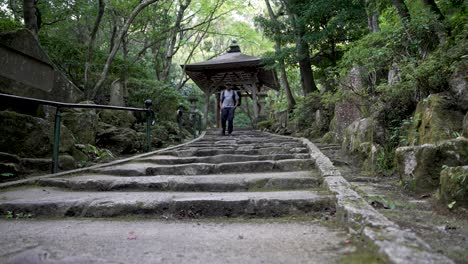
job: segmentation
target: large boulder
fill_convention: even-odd
[[[468,208],[468,166],[459,166],[457,167],[449,167],[445,168],[441,171],[440,178],[440,184],[439,197],[442,202],[449,204],[454,202],[458,205]]]
[[[334,131],[333,132],[335,136],[335,141],[340,141],[344,138],[345,129],[355,121],[361,119],[361,113],[355,102],[351,101],[343,101],[336,104],[334,111],[334,116],[330,124],[330,131]]]
[[[72,132],[76,139],[77,143],[82,144],[90,144],[94,145],[96,140],[96,136],[98,128],[98,115],[94,109],[83,109],[78,108],[74,109],[67,109],[62,115],[63,124]],[[93,102],[87,101],[80,103],[89,104],[93,104]]]
[[[54,124],[44,119],[9,111],[0,111],[0,141],[0,151],[17,155],[21,157],[30,157],[34,158],[51,157],[53,144],[53,138]],[[74,146],[75,139],[72,134],[64,125],[61,126],[60,145],[60,152],[63,153],[68,152],[69,154]]]
[[[367,169],[374,167],[378,151],[380,147],[376,142],[382,143],[384,136],[384,129],[372,118],[363,118],[355,121],[345,129],[345,131],[343,135],[342,148],[345,152],[352,154],[360,160]]]
[[[135,130],[128,128],[115,127],[111,125],[104,123],[100,122],[99,125],[100,127],[97,136],[96,145],[100,147],[109,149],[113,152],[123,154],[130,154],[134,153],[143,149],[144,143],[144,138],[138,133]]]
[[[396,150],[395,160],[397,167],[397,171],[402,181],[406,188],[416,193],[421,193],[435,190],[439,186],[440,180],[440,173],[445,166],[462,166],[468,164],[468,139],[460,137],[455,139],[444,141],[438,144],[426,144],[418,146],[406,147],[401,147]]]
[[[463,111],[468,111],[468,93],[467,78],[466,74],[468,70],[467,63],[460,63],[459,66],[449,78],[449,89],[450,93],[453,98],[456,105],[459,108]]]
[[[456,134],[462,131],[462,128],[464,115],[465,114],[453,107],[453,103],[450,98],[450,97],[443,94],[433,94],[424,100],[418,103],[417,108],[414,114],[412,127],[410,129],[407,136],[410,144],[420,145],[428,143],[432,144],[442,140],[444,140],[456,137]]]
[[[132,112],[126,111],[107,110],[103,110],[99,112],[99,117],[100,121],[109,124],[113,126],[120,127],[130,128],[135,124],[136,120]]]
[[[372,142],[383,143],[384,139],[384,130],[382,126],[372,118],[363,118],[355,121],[348,126],[345,130],[343,137],[342,148],[346,151],[353,151],[359,148],[360,145],[365,142]]]

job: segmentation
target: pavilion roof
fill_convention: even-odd
[[[225,83],[230,83],[236,85],[242,90],[247,90],[254,84],[259,84],[275,90],[279,90],[279,83],[275,71],[264,69],[260,58],[243,54],[237,44],[233,43],[227,53],[203,62],[181,65],[189,76],[202,90],[206,91],[215,92],[218,86]]]

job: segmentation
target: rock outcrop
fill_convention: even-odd
[[[425,144],[420,146],[406,147],[401,147],[396,150],[396,159],[397,171],[403,183],[408,189],[416,193],[432,191],[439,187],[440,179],[440,174],[444,166],[454,167],[468,164],[468,139],[460,137],[460,138],[444,141],[438,144]]]
[[[450,167],[445,168],[441,171],[440,178],[440,185],[439,198],[444,202],[448,204],[454,203],[452,206],[456,205],[463,206],[468,209],[468,165],[464,166]]]
[[[408,142],[411,144],[420,145],[428,143],[433,144],[446,139],[454,138],[455,134],[462,131],[464,113],[453,107],[453,103],[448,95],[442,94],[433,94],[419,103],[413,117],[413,124],[408,134]]]

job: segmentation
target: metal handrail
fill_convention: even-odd
[[[61,108],[72,108],[95,109],[100,109],[119,110],[123,111],[146,112],[147,117],[146,138],[147,142],[147,146],[146,150],[148,153],[151,149],[151,131],[150,126],[155,125],[155,116],[154,112],[151,108],[152,104],[152,101],[148,99],[144,102],[146,108],[139,108],[125,107],[104,105],[90,104],[85,104],[65,103],[33,98],[0,93],[0,98],[5,98],[19,100],[43,105],[47,105],[51,106],[56,107],[56,111],[54,125],[54,132],[53,155],[52,159],[53,163],[52,173],[58,173],[58,156],[59,152],[60,132],[61,112]]]

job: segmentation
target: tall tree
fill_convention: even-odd
[[[172,64],[172,59],[176,51],[177,38],[178,34],[181,34],[181,24],[184,17],[184,14],[191,2],[191,0],[178,0],[178,8],[175,22],[174,26],[170,29],[170,35],[167,41],[165,51],[165,56],[162,61],[163,67],[161,72],[157,79],[164,81],[168,79]]]
[[[286,93],[287,103],[288,101],[288,110],[291,111],[294,107],[296,103],[291,91],[285,68],[284,58],[280,56],[281,49],[281,45],[282,47],[281,41],[278,37],[281,33],[278,27],[279,23],[278,19],[278,15],[274,14],[274,13],[269,0],[265,0],[269,16],[272,21],[276,25],[273,31],[276,36],[275,41],[275,51],[277,56],[279,56],[278,60],[278,66],[280,73],[280,79],[281,85],[284,89]]]
[[[99,0],[98,5],[98,14],[95,21],[92,31],[91,30],[87,51],[84,73],[84,86],[86,90],[87,90],[89,75],[89,69],[92,62],[93,54],[94,43],[95,43],[97,32],[98,32],[105,9],[105,4],[104,0]]]
[[[120,30],[117,35],[116,43],[114,45],[108,57],[101,73],[98,81],[94,87],[92,93],[92,98],[95,97],[105,80],[109,71],[109,69],[118,51],[122,40],[136,16],[145,8],[150,5],[158,1],[159,0],[144,0],[136,7],[134,9],[126,21],[124,25]]]
[[[442,13],[437,4],[435,1],[436,0],[422,0],[423,3],[429,7],[431,11],[437,15],[439,21],[441,21],[445,19],[445,17]]]
[[[292,25],[293,25],[296,42],[296,46],[297,60],[298,60],[301,78],[301,84],[304,95],[306,95],[314,91],[318,90],[317,86],[316,86],[313,74],[312,67],[310,60],[310,48],[308,43],[305,38],[306,32],[306,28],[305,21],[300,17],[298,8],[300,5],[295,4],[291,1],[285,0],[283,2],[287,11]]]
[[[36,38],[38,37],[39,28],[38,19],[38,15],[37,17],[38,11],[36,5],[37,4],[37,0],[23,0],[23,14],[25,27],[31,31]]]
[[[407,27],[409,22],[411,21],[411,17],[408,8],[405,3],[404,0],[391,0],[393,1],[393,5],[397,11],[398,14],[404,26]]]
[[[376,1],[368,0],[366,0],[366,8],[368,19],[368,29],[372,32],[378,32],[380,31],[379,22],[379,13],[376,6]]]

